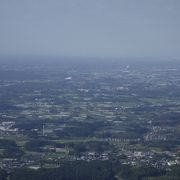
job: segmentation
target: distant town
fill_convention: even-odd
[[[0,72],[0,168],[10,174],[17,169],[28,168],[26,169],[37,170],[43,168],[52,169],[61,168],[65,163],[84,162],[115,162],[123,166],[134,167],[151,167],[156,169],[160,172],[170,172],[172,167],[179,166],[180,162],[180,63],[168,61],[166,62],[145,62],[121,61],[113,60],[111,63],[107,61],[102,62],[90,61],[86,64],[81,60],[69,60],[55,61],[51,63],[43,61],[27,62],[6,63],[8,61],[0,61]],[[116,178],[122,178],[124,177],[116,174]],[[167,175],[162,173],[161,176]]]

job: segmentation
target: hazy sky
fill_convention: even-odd
[[[86,56],[117,57],[167,57],[180,58],[180,0],[0,0],[0,55],[8,54],[12,55],[17,54],[41,55]]]

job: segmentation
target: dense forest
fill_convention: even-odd
[[[0,180],[7,180],[5,179],[14,180],[50,180],[105,180],[113,180],[117,179],[130,180],[176,180],[180,179],[180,166],[174,166],[171,171],[158,170],[158,169],[151,167],[134,167],[127,165],[121,165],[117,163],[108,161],[94,161],[88,162],[81,161],[77,162],[67,162],[62,164],[60,168],[54,168],[49,169],[41,168],[37,170],[30,169],[26,168],[21,169],[17,169],[10,173],[9,175],[3,170],[0,171]]]

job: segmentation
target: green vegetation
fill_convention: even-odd
[[[23,155],[23,151],[18,147],[15,141],[11,140],[0,139],[0,147],[3,148],[3,152],[1,156],[5,158],[19,158]]]
[[[166,179],[179,179],[179,173],[178,175],[180,160],[179,148],[180,144],[180,85],[179,81],[180,71],[180,63],[156,63],[148,64],[128,62],[110,62],[113,64],[93,63],[89,62],[88,67],[81,62],[75,62],[68,63],[63,61],[54,63],[41,62],[27,63],[28,64],[8,63],[0,64],[0,166],[2,169],[0,172],[0,180],[6,178],[8,173],[8,180],[35,179],[61,179],[65,180],[76,179],[85,179],[104,180],[116,179],[127,180]],[[39,169],[34,170],[30,168]]]

